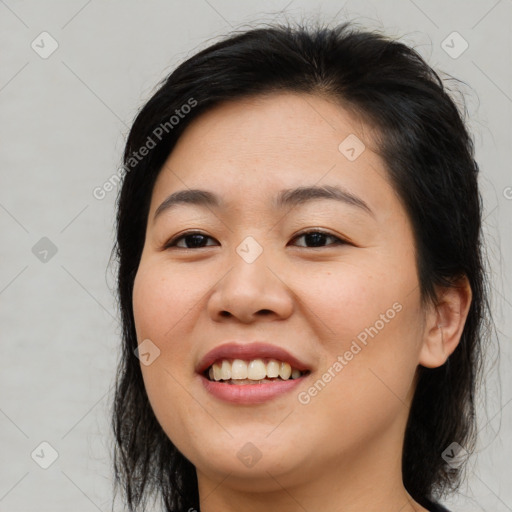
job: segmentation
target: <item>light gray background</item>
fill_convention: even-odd
[[[92,196],[93,189],[104,184],[119,168],[124,140],[137,109],[149,98],[157,83],[180,62],[241,23],[315,18],[343,20],[352,18],[370,28],[382,29],[416,48],[435,69],[452,74],[469,85],[464,88],[481,171],[481,185],[485,203],[485,228],[493,275],[493,308],[501,347],[500,362],[494,347],[487,365],[487,403],[479,415],[480,440],[477,454],[471,460],[467,485],[447,504],[455,511],[512,511],[512,459],[511,318],[511,226],[512,210],[511,135],[512,75],[511,64],[512,0],[450,1],[402,0],[370,1],[281,1],[237,2],[233,0],[149,1],[28,1],[0,0],[0,111],[0,225],[3,239],[0,248],[0,430],[1,434],[0,511],[108,511],[111,503],[111,442],[108,412],[120,338],[114,294],[115,278],[108,262],[114,238],[114,204],[117,188],[100,201]],[[470,46],[455,59],[442,48],[443,41],[456,30]],[[43,263],[31,250],[42,237],[48,237],[58,250]],[[38,36],[46,30],[58,42],[58,49],[45,60],[30,47],[33,40],[41,53],[51,48],[48,36]],[[39,444],[46,440],[59,455],[49,469],[43,469],[33,460],[51,462],[51,450]],[[462,39],[447,43],[460,51]]]

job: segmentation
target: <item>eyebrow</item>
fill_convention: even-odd
[[[274,200],[273,207],[277,209],[282,209],[286,207],[292,207],[309,202],[314,200],[323,199],[335,200],[359,208],[374,217],[374,213],[363,199],[342,188],[335,186],[326,185],[321,187],[313,186],[281,190]],[[153,222],[165,211],[172,209],[181,204],[193,205],[210,208],[224,208],[224,203],[219,196],[212,192],[206,190],[194,189],[188,189],[175,192],[168,196],[159,206],[155,212]]]

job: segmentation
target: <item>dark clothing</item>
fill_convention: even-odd
[[[420,502],[420,504],[429,510],[429,512],[450,512],[450,511],[441,505],[436,503],[429,500],[425,500],[424,502]]]

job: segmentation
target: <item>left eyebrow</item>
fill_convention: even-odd
[[[336,186],[325,185],[321,187],[313,186],[281,190],[276,197],[273,203],[274,208],[278,209],[282,209],[286,207],[292,207],[312,201],[322,199],[335,200],[358,208],[373,216],[374,213],[363,199],[346,190]],[[159,206],[155,212],[153,222],[165,211],[172,209],[181,204],[188,204],[210,208],[223,208],[225,203],[214,193],[206,190],[194,189],[188,189],[175,192],[168,196]]]
[[[326,185],[321,187],[313,186],[282,190],[275,199],[274,206],[277,208],[282,208],[290,206],[295,206],[307,202],[320,199],[326,199],[339,201],[349,205],[357,207],[363,210],[374,217],[374,213],[365,201],[347,190],[336,186]]]

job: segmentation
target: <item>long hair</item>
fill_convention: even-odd
[[[435,302],[435,285],[453,286],[458,277],[466,275],[472,289],[472,300],[460,342],[445,364],[435,369],[419,367],[417,385],[410,410],[403,447],[402,472],[405,488],[418,503],[459,487],[462,467],[452,468],[446,464],[441,454],[454,441],[471,453],[475,442],[475,393],[481,370],[488,290],[482,250],[481,199],[477,183],[479,169],[474,157],[474,147],[463,117],[440,78],[414,49],[375,31],[359,30],[350,21],[333,27],[272,25],[231,34],[190,57],[170,74],[136,116],[128,136],[123,159],[126,172],[117,200],[117,238],[114,250],[118,264],[117,287],[122,324],[122,345],[111,417],[115,440],[114,469],[116,486],[121,486],[129,511],[143,511],[150,496],[160,498],[166,511],[181,512],[200,508],[195,467],[180,453],[161,428],[152,410],[144,386],[139,361],[134,354],[137,344],[132,305],[132,290],[142,251],[150,201],[155,179],[184,129],[191,121],[212,106],[248,96],[275,92],[312,93],[336,100],[375,131],[378,150],[393,185],[403,203],[413,227],[422,303]],[[155,143],[142,159],[139,152],[150,140]],[[176,111],[187,113],[177,120]]]

